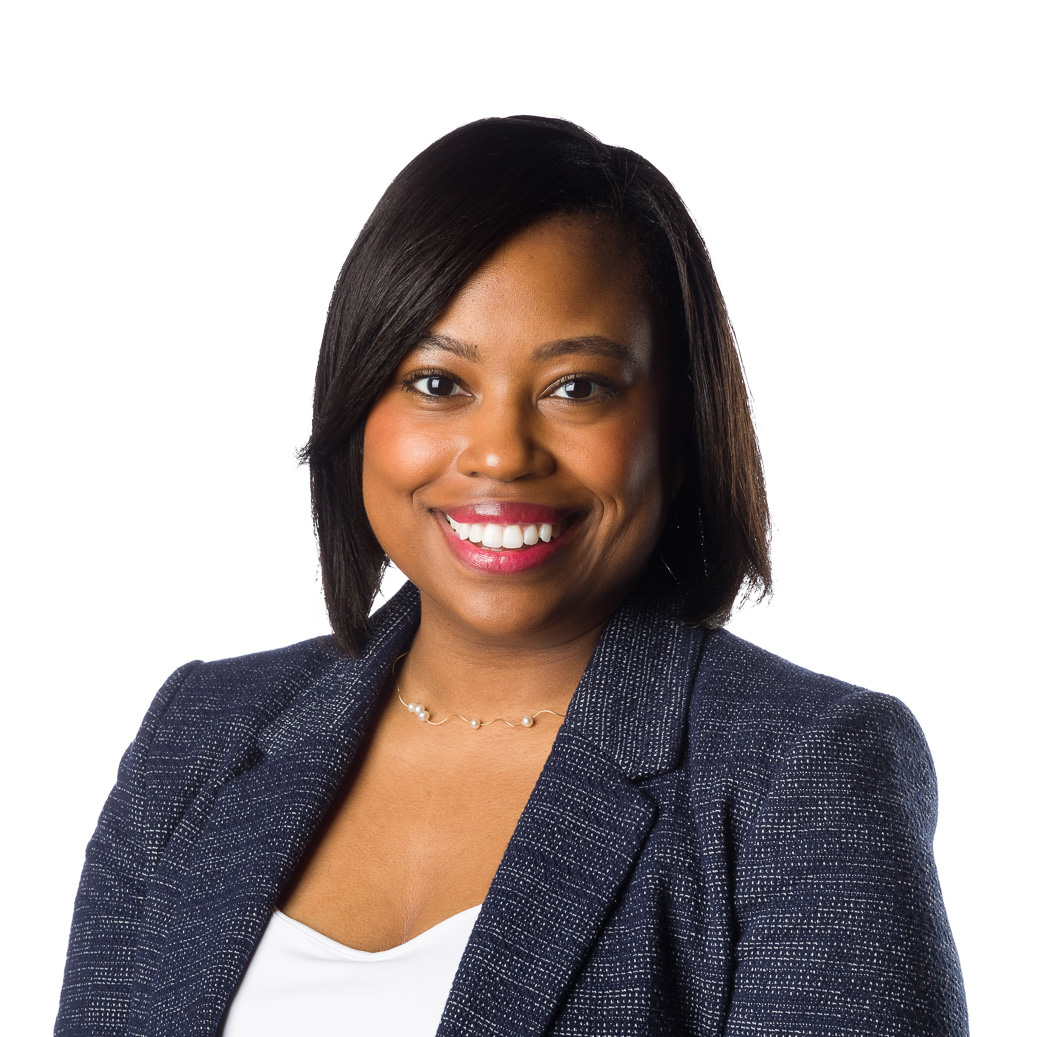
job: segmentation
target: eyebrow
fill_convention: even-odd
[[[556,340],[538,345],[532,354],[535,361],[547,360],[573,354],[585,354],[613,360],[632,366],[637,366],[637,357],[629,347],[601,336],[591,335]],[[456,355],[471,362],[478,362],[478,348],[473,344],[445,335],[432,333],[424,335],[415,347],[420,350],[439,349]]]

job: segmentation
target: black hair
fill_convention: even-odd
[[[362,497],[362,449],[366,416],[398,366],[476,269],[503,243],[520,230],[553,214],[602,215],[633,232],[642,252],[643,276],[662,319],[674,379],[671,430],[683,476],[660,541],[658,555],[680,589],[687,621],[716,627],[726,621],[740,592],[770,592],[769,519],[760,457],[735,339],[705,245],[675,188],[654,166],[633,151],[603,144],[583,128],[562,119],[519,116],[479,120],[454,130],[431,145],[405,167],[382,196],[346,258],[331,298],[316,374],[312,434],[299,456],[310,466],[313,514],[329,615],[338,647],[355,656],[365,645],[370,610],[388,561],[367,520]]]

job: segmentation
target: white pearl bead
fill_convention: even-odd
[[[478,729],[481,725],[478,719],[473,718],[469,721],[470,725],[473,729]]]
[[[407,704],[408,711],[412,713],[416,712],[416,704],[412,702]]]
[[[521,720],[521,725],[527,728],[532,726],[534,722],[533,717],[526,715]]]
[[[429,713],[422,709],[417,714],[422,721],[426,721],[429,717]]]
[[[413,705],[414,712],[421,714],[424,710],[424,706],[418,702]]]

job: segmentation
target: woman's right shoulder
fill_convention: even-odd
[[[203,779],[207,771],[223,769],[229,759],[254,746],[262,730],[292,705],[305,691],[333,671],[345,677],[355,661],[347,658],[335,645],[331,636],[321,636],[272,650],[207,661],[195,660],[178,667],[166,680],[154,698],[127,756],[135,756],[138,769],[171,775],[179,771]]]
[[[148,770],[160,769],[172,777],[176,767],[187,768],[195,777],[248,765],[245,761],[263,750],[264,740],[275,736],[279,724],[311,705],[318,711],[337,708],[341,690],[353,684],[356,677],[381,669],[392,646],[416,623],[416,594],[408,585],[372,617],[371,639],[367,648],[359,657],[348,657],[327,634],[279,648],[209,661],[196,660],[177,668],[158,691],[132,749]]]
[[[348,670],[352,661],[338,650],[330,636],[320,636],[276,649],[207,661],[195,660],[178,667],[165,681],[152,703],[145,721],[158,734],[163,731],[182,736],[195,726],[210,731],[223,725],[247,725],[250,718],[268,720],[282,711],[305,689],[333,669]]]

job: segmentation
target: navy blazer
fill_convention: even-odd
[[[686,626],[660,594],[642,590],[617,611],[603,633],[486,897],[449,995],[438,1035],[657,1035],[805,1037],[967,1034],[966,1010],[958,960],[946,919],[932,854],[937,789],[924,735],[902,702],[805,671],[728,634]],[[375,714],[391,663],[413,635],[419,615],[419,595],[409,584],[377,614],[370,646],[360,660],[347,659],[324,637],[272,652],[182,667],[162,687],[126,756],[88,851],[75,907],[57,1035],[215,1035],[274,905],[331,804]]]

